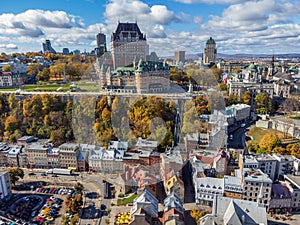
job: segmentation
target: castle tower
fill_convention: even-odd
[[[275,59],[273,54],[272,59],[272,60],[268,68],[267,78],[265,79],[270,80],[272,79],[275,72]]]
[[[208,64],[215,63],[217,58],[217,53],[216,44],[215,40],[211,37],[207,40],[206,45],[206,46],[204,50],[203,56],[203,60],[204,64]]]
[[[121,23],[119,22],[118,26],[115,32],[112,34],[110,46],[113,60],[113,66],[114,70],[119,67],[123,67],[131,65],[134,59],[139,59],[146,60],[146,57],[149,53],[149,47],[146,39],[146,35],[141,32],[137,24],[138,23]]]

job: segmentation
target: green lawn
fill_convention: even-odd
[[[99,90],[99,83],[98,85],[95,81],[94,83],[78,83],[78,87],[81,91],[92,92],[99,92],[100,88]]]
[[[19,89],[20,88],[0,88],[0,92],[3,91],[15,91]]]
[[[252,140],[249,141],[248,144],[250,143],[255,145],[258,144],[263,136],[268,133],[273,133],[277,135],[281,140],[282,142],[294,140],[295,139],[291,139],[288,135],[288,137],[284,139],[284,133],[279,131],[277,131],[273,129],[267,129],[255,127],[253,127],[247,132],[247,136],[252,137]]]
[[[297,116],[290,116],[291,119],[300,120],[300,116],[299,115]]]
[[[70,84],[65,84],[62,86],[59,84],[48,84],[46,85],[25,85],[23,88],[24,91],[53,91],[53,92],[57,90],[57,89],[61,87],[62,88],[58,91],[65,92],[70,90]]]
[[[119,199],[117,201],[117,205],[120,206],[125,205],[131,203],[133,203],[134,200],[137,196],[137,194],[132,194],[134,195],[129,196],[131,197]]]

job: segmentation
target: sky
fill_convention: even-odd
[[[150,52],[155,51],[158,56],[173,56],[175,50],[184,50],[188,54],[202,53],[207,39],[211,36],[216,40],[218,53],[235,54],[262,53],[266,54],[293,53],[300,53],[300,0],[49,0],[9,0],[0,0],[0,53],[26,52],[41,51],[43,42],[48,38],[51,42],[53,48],[58,52],[62,52],[62,48],[66,47],[71,51],[76,49],[90,51],[96,47],[95,37],[100,31],[106,34],[108,47],[112,33],[116,30],[118,22],[137,22],[142,32],[146,34]]]

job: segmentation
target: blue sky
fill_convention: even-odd
[[[99,30],[106,33],[108,46],[111,33],[116,29],[118,20],[122,22],[132,22],[137,21],[141,30],[147,35],[150,51],[154,51],[160,56],[173,55],[174,50],[185,50],[187,54],[191,54],[203,52],[205,42],[211,35],[217,42],[218,52],[227,53],[300,53],[300,0],[159,0],[53,0],[49,1],[35,0],[16,0],[6,1],[2,0],[0,11],[0,52],[19,52],[38,51],[42,50],[42,42],[47,39],[51,40],[52,46],[60,53],[65,46],[71,50],[77,49],[91,51],[95,46],[95,37]]]

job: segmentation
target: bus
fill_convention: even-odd
[[[64,169],[56,168],[52,168],[54,169],[50,169],[46,171],[47,174],[51,174],[64,175],[73,175],[73,171],[69,169]]]

